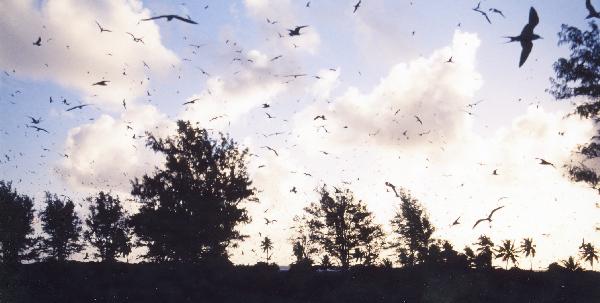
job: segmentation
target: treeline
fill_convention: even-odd
[[[179,121],[177,135],[160,140],[149,133],[147,145],[155,151],[165,155],[165,167],[132,182],[132,194],[140,205],[139,211],[131,215],[124,210],[121,200],[105,191],[87,198],[88,214],[84,219],[79,217],[70,198],[49,193],[45,195],[45,207],[35,216],[32,198],[17,193],[10,183],[0,181],[0,261],[7,266],[27,261],[41,260],[63,262],[88,246],[93,250],[93,259],[108,263],[115,262],[120,257],[127,257],[136,245],[147,248],[144,260],[157,263],[164,262],[230,264],[227,249],[239,245],[246,237],[235,228],[251,220],[243,202],[256,200],[255,191],[246,169],[248,150],[239,148],[234,141],[223,135],[215,139],[211,138],[206,130],[194,127],[189,122]],[[394,191],[399,201],[398,211],[390,223],[394,234],[386,235],[382,226],[378,224],[364,201],[356,199],[349,188],[324,186],[319,189],[319,200],[306,207],[302,216],[296,218],[295,234],[291,235],[295,260],[291,266],[292,270],[340,268],[346,270],[353,266],[372,267],[392,267],[395,262],[404,266],[427,265],[443,265],[455,268],[490,270],[494,259],[500,259],[508,269],[509,264],[516,265],[520,254],[531,259],[536,255],[536,246],[529,237],[518,243],[506,239],[496,246],[488,236],[481,235],[474,244],[476,249],[466,247],[460,251],[455,250],[450,242],[433,238],[435,229],[419,202],[404,190]],[[598,257],[597,251],[592,243],[581,243],[581,259],[593,266]],[[574,257],[550,266],[575,271],[582,269]],[[268,265],[274,248],[271,238],[265,237],[260,243]],[[393,250],[396,258],[392,260],[380,257],[385,250]],[[40,221],[43,234],[35,236],[33,223]]]

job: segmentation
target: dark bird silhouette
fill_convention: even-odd
[[[272,224],[273,223],[278,221],[275,219],[270,220],[266,218],[264,218],[266,225]]]
[[[49,131],[43,128],[31,125],[27,125],[28,128],[32,128],[36,130],[37,132],[42,131],[48,133],[49,133]]]
[[[413,116],[416,118],[417,122],[421,124],[422,126],[423,124],[423,123],[421,119],[417,115]]]
[[[519,66],[520,67],[524,64],[532,50],[533,44],[533,40],[541,39],[541,37],[533,32],[535,28],[539,22],[539,18],[537,13],[535,9],[531,6],[529,16],[529,20],[528,24],[524,26],[520,35],[518,36],[507,36],[504,38],[508,38],[511,40],[507,43],[512,42],[519,41],[521,45],[522,49],[520,57]]]
[[[395,194],[397,196],[395,197],[400,197],[397,191],[395,186],[389,182],[386,181],[385,184],[386,186],[391,188]]]
[[[271,106],[269,104],[265,103],[263,103],[262,106],[262,108],[268,108]]]
[[[97,82],[91,85],[94,86],[96,85],[101,86],[107,86],[107,83],[111,81],[108,80],[104,80]]]
[[[276,117],[270,115],[269,113],[265,113],[267,117],[267,118],[272,119]]]
[[[201,99],[197,98],[196,99],[190,100],[183,103],[183,105],[191,104],[195,104],[196,100],[197,101]]]
[[[490,21],[489,17],[486,12],[482,11],[480,8],[480,6],[481,2],[479,2],[476,7],[472,9],[472,10],[481,14],[485,17],[489,24],[490,23],[491,25],[491,19]]]
[[[92,105],[90,104],[84,104],[80,105],[74,106],[66,110],[67,112],[70,111],[77,109],[81,109],[85,107]]]
[[[492,219],[492,215],[498,210],[504,207],[505,206],[501,206],[496,208],[491,211],[487,218],[484,218],[477,220],[473,227],[473,230],[480,222],[487,221],[491,223]]]
[[[494,175],[498,175],[497,170],[498,169],[494,169],[492,173]]]
[[[268,146],[263,146],[260,148],[265,148],[271,151],[277,156],[278,156],[278,152],[274,149]]]
[[[462,217],[460,216],[456,219],[455,219],[451,226],[454,226],[460,224],[459,219]]]
[[[273,20],[273,21],[268,18],[266,18],[267,23],[272,24],[276,24],[278,21]]]
[[[123,98],[122,105],[125,110],[127,109],[126,104],[125,98],[124,100]]]
[[[541,161],[540,162],[539,164],[542,165],[549,165],[553,167],[555,167],[553,163],[549,162],[544,159],[540,158],[535,158]]]
[[[455,63],[453,61],[453,57],[452,56],[445,62],[448,63]]]
[[[586,7],[589,13],[589,14],[586,18],[586,19],[595,18],[599,18],[600,20],[600,13],[596,11],[591,2],[591,0],[586,0]]]
[[[162,18],[166,18],[168,20],[166,21],[171,21],[174,19],[175,19],[188,23],[192,24],[196,24],[198,23],[194,21],[189,18],[190,17],[186,18],[176,15],[159,15],[161,16],[157,16],[145,19],[141,19],[141,21],[148,21]]]
[[[466,107],[468,107],[472,108],[480,103],[484,101],[485,100],[480,100],[480,101],[466,105]]]
[[[34,124],[38,124],[42,121],[41,118],[36,119],[36,118],[30,116],[26,116],[31,119],[31,123]]]
[[[40,46],[41,46],[41,37],[38,37],[37,41],[33,43],[33,45]]]
[[[314,117],[313,120],[319,120],[317,119],[327,120],[325,116],[323,115],[318,115]]]
[[[297,192],[297,190],[295,186],[294,185],[290,191],[291,192],[296,194]]]
[[[500,15],[504,18],[505,18],[505,16],[501,10],[495,8],[491,8],[488,10],[492,12]]]
[[[135,37],[132,33],[128,32],[125,33],[129,35],[132,37],[132,38],[134,42],[140,42],[144,44],[143,37],[137,38],[139,37]]]
[[[274,57],[270,60],[271,62],[276,60],[282,58],[282,55],[279,55]]]
[[[99,21],[95,21],[100,30],[101,34],[103,32],[112,32],[112,31],[101,26],[98,22]]]
[[[308,27],[308,25],[303,25],[305,26],[296,26],[293,30],[288,28],[289,36],[297,36],[301,35],[300,30],[303,28]]]
[[[354,7],[353,13],[357,13],[356,12],[360,6],[362,1],[363,0],[359,0],[353,7]]]

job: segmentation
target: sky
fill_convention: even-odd
[[[481,1],[481,9],[489,12],[491,24],[473,9],[478,1],[364,0],[354,14],[355,1],[291,0],[190,1],[90,0],[5,0],[0,5],[0,180],[12,181],[16,189],[35,198],[37,210],[42,209],[44,191],[68,195],[76,201],[83,216],[88,208],[83,198],[102,190],[118,194],[132,213],[137,207],[130,194],[130,180],[161,167],[162,157],[145,148],[143,134],[148,131],[163,137],[173,133],[177,119],[188,120],[215,133],[225,132],[251,152],[249,171],[260,202],[245,204],[254,222],[239,228],[251,237],[231,252],[234,263],[252,264],[264,257],[258,247],[262,236],[274,239],[274,261],[285,266],[292,261],[291,239],[294,216],[302,215],[302,209],[319,198],[315,189],[324,184],[348,186],[364,202],[387,231],[399,202],[384,182],[406,189],[423,204],[436,227],[436,238],[450,240],[459,251],[485,233],[496,242],[532,237],[538,248],[532,267],[545,268],[551,262],[577,255],[581,239],[598,243],[598,192],[586,185],[569,181],[564,165],[580,160],[575,150],[597,132],[592,122],[567,115],[573,108],[569,101],[556,101],[548,92],[553,62],[568,55],[568,48],[556,46],[561,23],[586,28],[584,1],[559,0],[543,1]],[[519,69],[520,45],[502,37],[519,35],[533,5],[541,18],[535,32],[544,38],[536,41],[527,62]],[[196,25],[173,20],[139,21],[162,13],[192,17]],[[472,228],[474,222],[502,204],[491,225],[485,224]],[[307,24],[299,36],[288,37],[288,29]],[[30,128],[31,118],[42,118],[39,125],[49,133]],[[538,157],[553,163],[555,167],[539,165]],[[492,7],[501,10],[505,17],[488,11]],[[79,104],[91,104],[83,108],[65,111]],[[529,260],[519,259],[520,266],[529,267]],[[264,217],[278,221],[266,226]],[[461,225],[449,226],[459,216]],[[104,79],[107,86],[91,85]],[[111,32],[100,32],[98,24]],[[262,146],[275,148],[277,155]],[[323,114],[327,120],[313,118]],[[40,46],[32,44],[40,37]],[[383,256],[393,258],[392,251]]]

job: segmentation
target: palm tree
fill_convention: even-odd
[[[517,265],[517,261],[516,259],[518,252],[515,248],[514,242],[510,240],[504,240],[501,245],[498,246],[496,250],[496,258],[501,258],[503,262],[504,260],[506,263],[506,268],[507,270],[508,263],[509,261],[515,265]]]
[[[273,249],[273,244],[270,238],[269,237],[265,237],[263,241],[261,241],[261,247],[263,251],[266,255],[266,260],[267,264],[269,263],[271,256],[268,251]]]
[[[592,243],[583,243],[580,247],[580,251],[581,259],[587,262],[589,262],[593,271],[593,266],[594,260],[598,261],[598,251],[597,251]]]
[[[581,268],[579,262],[575,261],[575,259],[571,256],[566,260],[562,260],[561,262],[565,268],[566,270],[574,272],[579,271],[581,271]]]
[[[521,251],[525,253],[525,257],[530,257],[531,255],[530,262],[530,270],[532,270],[532,258],[535,257],[536,251],[535,247],[536,247],[531,238],[524,238],[521,243]]]
[[[494,244],[490,238],[482,234],[478,239],[478,241],[473,244],[478,246],[476,250],[478,253],[475,259],[475,264],[476,268],[481,269],[492,269],[492,263],[493,251],[492,251]]]

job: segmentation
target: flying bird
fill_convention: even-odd
[[[586,0],[586,7],[589,13],[589,14],[586,18],[586,19],[595,18],[599,18],[600,20],[600,14],[593,6],[591,2],[591,0]]]
[[[95,21],[100,30],[100,33],[105,32],[112,32],[112,31],[101,26],[98,22],[99,21]]]
[[[362,1],[363,0],[359,0],[353,7],[354,7],[353,13],[357,13],[356,12],[360,6]]]
[[[29,116],[26,116],[31,119],[31,123],[34,124],[38,124],[42,121],[41,118],[37,118],[37,119],[33,117]]]
[[[317,119],[327,120],[325,116],[323,115],[318,115],[314,117],[313,120],[319,120]]]
[[[188,23],[192,24],[196,24],[198,23],[194,21],[189,18],[189,15],[188,18],[181,17],[177,15],[159,15],[161,16],[157,16],[145,19],[141,19],[141,21],[148,21],[162,18],[166,18],[168,20],[166,21],[171,21],[174,19],[175,19]]]
[[[41,46],[41,37],[38,37],[37,41],[33,43],[33,45],[40,46]]]
[[[490,23],[491,25],[491,21],[488,16],[487,13],[481,10],[480,11],[480,6],[481,2],[479,2],[476,7],[472,9],[472,10],[477,12],[481,14],[485,17],[489,24]]]
[[[555,167],[553,163],[549,162],[544,159],[540,158],[535,158],[541,161],[540,162],[539,164],[542,165],[549,165],[553,167]]]
[[[289,36],[297,36],[301,35],[300,32],[301,29],[309,26],[307,25],[303,25],[305,26],[296,26],[293,30],[288,28]]]
[[[80,105],[74,106],[66,110],[67,112],[70,111],[77,109],[81,109],[85,107],[92,105],[90,104],[84,104]]]
[[[421,119],[417,115],[413,116],[416,118],[417,122],[421,124],[422,126],[423,124],[423,123]]]
[[[297,192],[297,190],[295,186],[294,185],[290,191],[291,192],[296,194]]]
[[[266,225],[272,224],[273,223],[278,221],[275,219],[270,220],[266,218],[264,218]]]
[[[454,226],[460,224],[459,219],[462,217],[460,216],[456,219],[455,219],[451,226]]]
[[[97,82],[91,85],[94,86],[96,85],[101,86],[107,86],[107,83],[111,81],[108,80],[104,80]]]
[[[39,132],[39,131],[43,131],[44,132],[49,133],[49,131],[43,128],[31,125],[27,125],[28,128],[32,128]]]
[[[270,114],[265,112],[265,113],[267,116],[267,118],[271,119],[276,118],[274,116],[270,115]]]
[[[505,16],[501,10],[495,8],[491,8],[488,10],[492,12],[500,15],[504,18],[505,18]]]
[[[190,100],[183,103],[183,105],[191,104],[195,104],[196,100],[197,101],[201,99],[197,98],[196,99]]]
[[[143,37],[139,38],[134,36],[132,33],[128,32],[125,33],[129,35],[132,37],[132,38],[134,42],[140,42],[144,44],[145,44],[143,40],[142,41]]]
[[[268,108],[271,106],[269,104],[265,103],[263,103],[262,106],[262,108]]]
[[[484,218],[477,220],[473,227],[473,230],[480,222],[487,221],[490,223],[491,223],[492,219],[492,215],[498,210],[504,207],[505,206],[501,206],[496,208],[491,211],[487,218]]]
[[[278,156],[278,152],[274,149],[268,146],[263,146],[260,148],[265,148],[271,151],[277,156]]]
[[[529,16],[529,20],[528,24],[524,26],[520,35],[518,36],[505,36],[511,40],[506,43],[512,42],[519,41],[521,45],[522,49],[520,57],[519,66],[520,67],[524,64],[532,50],[533,44],[533,40],[541,39],[541,37],[533,32],[535,28],[539,22],[539,18],[537,13],[535,9],[531,6]]]

